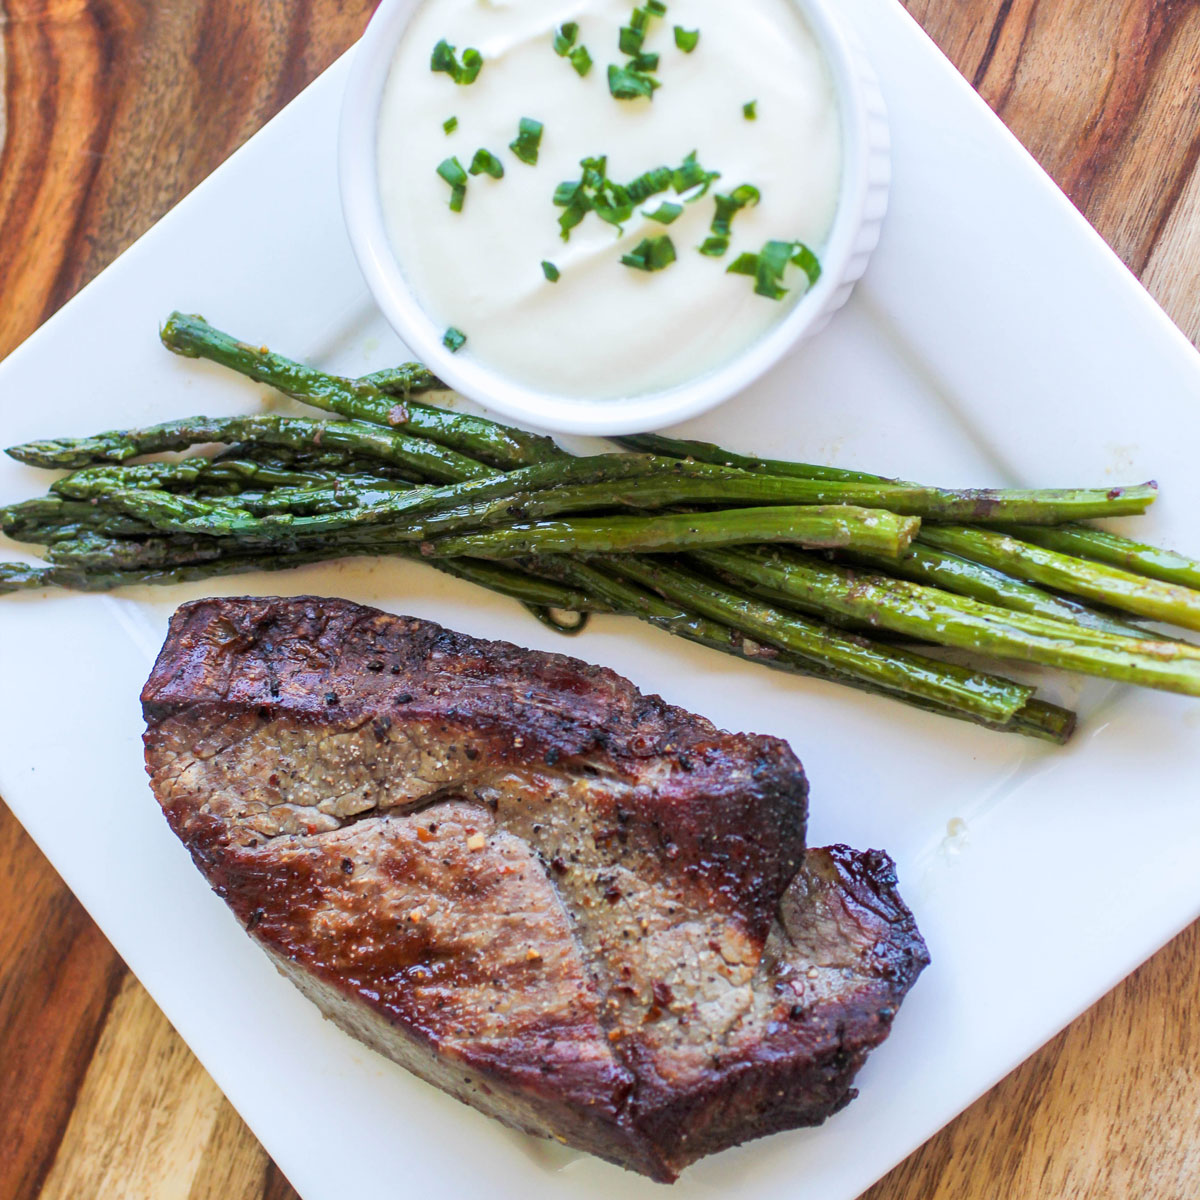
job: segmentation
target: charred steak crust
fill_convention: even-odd
[[[208,880],[284,972],[344,1028],[423,1077],[516,1128],[549,1135],[665,1182],[696,1158],[755,1136],[820,1121],[849,1101],[854,1076],[928,958],[885,855],[838,848],[805,853],[807,786],[800,764],[782,740],[722,733],[705,720],[642,693],[611,671],[333,599],[207,599],[179,609],[143,694],[147,767],[164,814]]]

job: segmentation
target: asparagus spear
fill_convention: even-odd
[[[894,483],[898,481],[882,476],[835,467],[765,459],[758,456],[739,454],[714,444],[694,440],[674,439],[652,433],[618,437],[613,439],[617,444],[634,451],[711,463],[753,472],[841,482],[868,483]]]
[[[196,417],[136,430],[117,430],[90,437],[28,443],[7,449],[8,455],[28,465],[53,469],[75,469],[102,463],[119,464],[137,456],[181,450],[200,444],[250,441],[300,450],[334,450],[378,460],[417,473],[421,477],[445,482],[493,475],[492,469],[465,456],[423,440],[358,421],[319,421],[296,417],[259,416],[222,418]]]
[[[677,551],[696,546],[722,546],[782,542],[824,549],[861,547],[894,556],[909,544],[920,523],[878,510],[816,506],[728,510],[712,513],[671,514],[653,517],[600,517],[521,525],[427,542],[421,548],[428,557],[520,558],[529,555],[562,553],[577,555]]]
[[[608,455],[531,467],[510,475],[488,469],[486,478],[471,478],[439,488],[423,487],[400,493],[372,493],[371,502],[349,509],[332,497],[332,511],[317,517],[292,516],[288,503],[301,498],[311,504],[315,495],[282,495],[275,506],[284,511],[261,518],[234,503],[154,492],[114,491],[104,496],[106,505],[146,520],[162,531],[227,536],[298,536],[407,522],[421,538],[429,535],[420,529],[447,531],[490,521],[509,521],[538,507],[555,512],[576,502],[577,488],[600,483],[605,487],[600,496],[617,483],[654,473],[675,475],[675,463],[642,456]],[[595,504],[598,492],[585,492],[588,502]],[[411,525],[418,514],[424,517],[422,528]],[[432,524],[438,514],[444,518],[440,524]]]
[[[1117,620],[1077,602],[1060,597],[996,570],[933,547],[913,544],[897,559],[855,552],[848,556],[852,562],[886,573],[980,600],[993,605],[1136,638],[1144,638],[1145,632],[1136,626]]]
[[[1018,733],[1063,745],[1070,739],[1076,724],[1075,713],[1032,698],[1007,721],[991,720],[962,706],[935,702],[911,690],[907,680],[893,678],[886,683],[845,672],[781,648],[756,642],[737,627],[707,620],[648,591],[629,585],[626,581],[590,562],[557,558],[554,572],[590,596],[601,600],[614,611],[630,614],[666,631],[706,647],[757,664],[850,687],[905,703],[939,715],[979,724],[998,731]],[[938,672],[946,665],[915,655],[926,672]],[[957,683],[959,676],[947,681],[947,691]]]
[[[174,557],[165,553],[128,568],[95,569],[69,564],[40,567],[19,563],[0,563],[0,593],[56,587],[89,592],[105,592],[126,586],[171,584],[249,572],[286,570],[335,559],[380,553],[376,546],[318,545],[282,553],[227,553],[216,559],[196,560],[185,554]],[[441,571],[521,601],[530,609],[585,613],[597,609],[597,601],[575,590],[520,570],[490,563],[463,560],[432,563]],[[413,556],[411,546],[393,546],[387,553]],[[565,632],[575,632],[576,625],[554,625]]]
[[[776,646],[820,668],[833,668],[867,684],[898,689],[913,697],[952,707],[995,721],[1007,722],[1033,698],[1033,688],[932,660],[895,647],[882,647],[862,638],[836,631],[797,614],[783,611],[737,591],[717,585],[711,577],[705,577],[669,561],[623,557],[609,562],[623,577],[658,593],[663,599],[710,620],[730,625],[758,642]]]
[[[875,623],[879,627],[938,644],[1195,696],[1200,696],[1200,649],[1184,643],[1134,639],[997,608],[939,590],[883,576],[852,571],[797,552],[777,553],[702,549],[693,556],[710,568],[737,571],[739,580],[751,582],[755,594],[817,612],[829,611]]]
[[[152,490],[189,488],[199,494],[220,489],[236,492],[251,484],[260,488],[314,489],[319,488],[411,486],[370,475],[360,475],[346,471],[314,470],[299,471],[280,465],[245,459],[193,457],[174,463],[158,462],[129,465],[94,466],[80,469],[50,485],[52,493],[82,500],[102,497],[113,490],[141,489]]]
[[[224,447],[211,460],[217,463],[234,460],[253,462],[267,468],[284,471],[361,475],[371,475],[381,478],[412,482],[422,482],[413,471],[404,471],[397,467],[378,460],[359,457],[340,451],[319,450],[299,451],[285,447],[260,445],[252,442],[240,442]]]
[[[153,527],[142,521],[109,510],[98,504],[75,501],[52,495],[18,503],[0,509],[0,532],[17,541],[32,542],[45,542],[51,539],[56,531],[66,526],[87,528],[114,536],[132,536],[153,533]]]
[[[1079,559],[996,532],[933,527],[921,534],[926,544],[969,557],[986,565],[1057,590],[1084,597],[1145,618],[1172,623],[1191,630],[1200,630],[1200,591],[1150,579],[1104,564]]]
[[[359,378],[357,382],[371,385],[387,395],[407,400],[424,393],[449,391],[448,387],[421,363],[412,362],[381,370]]]
[[[1049,529],[1020,525],[1003,530],[1020,539],[1066,554],[1097,560],[1123,569],[1131,573],[1188,588],[1200,590],[1200,562],[1171,551],[1158,548],[1105,531],[1082,526],[1070,525]]]
[[[1055,525],[1078,520],[1143,514],[1157,498],[1157,483],[1108,489],[996,490],[985,489],[958,491],[934,488],[919,489],[930,494],[929,507],[920,512],[896,507],[881,498],[878,506],[939,520],[972,524],[1021,523]],[[709,443],[676,440],[653,435],[638,435],[614,439],[627,449],[707,463],[771,476],[824,481],[844,485],[876,485],[884,496],[893,488],[915,489],[919,486],[861,472],[736,454]],[[872,501],[865,496],[856,502],[871,506]],[[1020,511],[1026,514],[1019,518],[1006,515]],[[935,504],[943,515],[936,515]]]
[[[450,412],[407,398],[399,400],[381,390],[371,376],[357,381],[329,375],[260,348],[243,343],[216,329],[201,318],[175,312],[160,332],[164,346],[181,356],[211,360],[312,406],[391,429],[411,431],[450,449],[497,466],[524,466],[566,455],[550,439],[497,424],[482,418]],[[437,380],[413,374],[409,390]]]

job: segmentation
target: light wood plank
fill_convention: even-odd
[[[125,978],[93,1057],[55,1161],[40,1194],[40,1200],[78,1200],[82,1197],[102,1197],[118,1200],[189,1200],[222,1112],[223,1096],[132,975]]]

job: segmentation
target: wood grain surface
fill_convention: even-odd
[[[374,6],[366,0],[0,0],[0,356],[5,355],[204,177],[355,39]],[[0,1199],[284,1200],[295,1193],[27,837],[0,805]],[[1200,0],[907,0],[910,10],[1189,335],[1200,336]],[[1194,926],[868,1193],[865,1200],[961,1200],[973,1197],[1172,1200],[1200,1194],[1200,932]]]

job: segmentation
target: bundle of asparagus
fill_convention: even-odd
[[[1074,714],[1036,698],[1035,689],[991,673],[937,660],[896,640],[970,650],[1200,696],[1200,647],[1143,630],[1138,619],[1200,629],[1200,563],[1080,524],[1090,519],[1142,514],[1156,498],[1155,485],[1098,490],[964,491],[920,486],[851,471],[735,455],[718,447],[651,436],[620,439],[626,452],[575,458],[548,439],[419,400],[443,385],[416,363],[356,380],[330,376],[229,337],[195,317],[173,314],[161,333],[166,347],[181,355],[212,360],[339,419],[269,416],[187,419],[141,429],[26,444],[7,451],[22,463],[67,472],[44,497],[0,509],[0,529],[11,538],[44,546],[46,565],[0,564],[0,592],[54,586],[96,591],[134,584],[164,584],[360,555],[408,556],[517,600],[558,631],[578,633],[592,613],[627,613],[713,649],[793,672],[827,679],[992,728],[1065,743],[1074,729]],[[131,461],[212,444],[226,449],[170,461]]]

